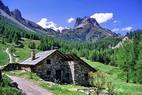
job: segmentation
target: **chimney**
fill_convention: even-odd
[[[35,54],[36,56],[35,51],[36,50],[32,50],[31,53],[31,60],[35,60]]]

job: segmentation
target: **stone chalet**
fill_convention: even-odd
[[[73,54],[64,54],[57,50],[48,50],[50,51],[45,51],[35,54],[35,53],[33,50],[31,53],[31,57],[20,64],[23,70],[31,71],[35,73],[43,79],[49,81],[53,81],[57,80],[61,83],[71,83],[81,85],[89,85],[89,78],[88,73],[91,72],[96,72],[96,70],[89,65],[77,56]]]

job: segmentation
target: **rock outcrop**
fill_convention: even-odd
[[[14,18],[23,24],[26,24],[26,20],[23,18],[22,17],[21,12],[17,9],[13,10],[15,11],[11,11],[11,14],[13,18]]]
[[[90,25],[90,27],[96,27],[94,26],[99,27],[100,27],[97,21],[95,21],[97,20],[89,17],[85,17],[83,18],[77,18],[76,20],[76,24],[75,22],[74,28],[81,28],[82,26],[82,28],[87,25]]]
[[[1,9],[9,15],[10,15],[10,11],[7,5],[6,7],[1,0],[0,1],[0,9]]]
[[[76,22],[73,29],[63,30],[61,34],[58,36],[67,40],[83,42],[94,42],[98,40],[104,39],[105,38],[109,38],[118,37],[119,35],[115,33],[110,31],[110,30],[103,28],[102,28],[96,20],[96,19],[88,17],[83,17],[85,18],[78,18],[77,17]]]

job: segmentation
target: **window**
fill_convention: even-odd
[[[84,79],[87,81],[89,79],[88,74],[87,72],[85,75],[84,73]]]
[[[51,60],[49,59],[47,59],[46,62],[47,64],[51,64]]]

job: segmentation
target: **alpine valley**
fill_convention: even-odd
[[[4,5],[6,0],[0,0],[0,95],[87,95],[142,95],[142,30],[130,31],[133,27],[119,27],[114,30],[120,31],[121,30],[127,30],[125,35],[118,34],[108,29],[101,27],[99,20],[93,18],[89,16],[84,16],[81,18],[77,18],[73,28],[55,29],[54,27],[48,28],[43,28],[38,24],[32,21],[25,19],[20,11],[21,10],[16,9],[12,11],[9,9],[12,2],[19,5],[20,4],[16,2],[13,2],[17,0],[12,0],[6,1],[10,4],[9,7]],[[21,0],[20,2],[28,3],[32,2],[30,7],[32,7],[34,3],[43,2],[39,0]],[[42,0],[49,3],[50,2],[55,3],[54,0]],[[96,4],[101,0],[95,0],[94,6]],[[100,7],[97,8],[104,8],[105,3]],[[63,1],[76,1],[74,0],[60,0]],[[127,18],[125,16],[119,13],[122,17]],[[85,6],[81,5],[86,8],[87,4],[85,2]],[[111,18],[111,23],[115,20]],[[42,4],[37,4],[42,7]],[[81,4],[84,2],[80,0]],[[64,16],[66,14],[60,14]],[[107,0],[102,0],[101,2]],[[134,0],[129,0],[129,2]],[[56,7],[55,5],[51,6]],[[125,24],[121,24],[122,26]],[[125,2],[126,0],[122,1]],[[134,1],[137,2],[138,0]]]

